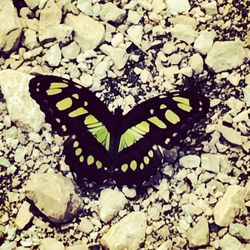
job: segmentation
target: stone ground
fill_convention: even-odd
[[[0,144],[0,250],[49,249],[57,250],[100,249],[154,249],[158,250],[183,249],[202,249],[243,250],[250,249],[250,141],[249,137],[250,125],[250,84],[249,61],[250,56],[249,1],[223,0],[200,1],[176,0],[101,1],[81,0],[32,0],[16,1],[0,1]],[[197,85],[190,85],[193,91],[201,90],[203,94],[210,98],[210,109],[206,119],[193,129],[187,138],[170,151],[165,152],[165,161],[159,173],[158,181],[141,191],[125,187],[120,189],[104,185],[100,187],[90,184],[81,191],[75,183],[62,154],[62,147],[64,139],[53,133],[49,124],[44,123],[44,115],[28,94],[28,81],[36,74],[52,74],[72,79],[88,87],[113,110],[120,104],[126,112],[138,103],[162,92],[183,87],[190,77],[196,79]]]

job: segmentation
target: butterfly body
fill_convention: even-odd
[[[207,98],[187,92],[174,92],[155,97],[144,102],[138,105],[123,116],[121,108],[117,108],[113,115],[108,109],[92,92],[80,85],[68,80],[53,76],[39,76],[34,78],[30,82],[30,91],[31,95],[37,102],[46,116],[46,120],[51,124],[53,129],[60,135],[68,137],[64,145],[64,153],[66,156],[66,160],[73,172],[75,172],[79,180],[86,178],[97,182],[101,182],[110,178],[116,180],[117,184],[139,184],[146,180],[157,171],[161,164],[161,160],[156,153],[157,149],[157,145],[170,148],[178,143],[181,138],[186,135],[187,131],[206,114],[208,107],[208,102]]]

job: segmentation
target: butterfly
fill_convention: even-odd
[[[39,104],[41,109],[46,114],[46,121],[52,125],[52,129],[62,136],[67,136],[64,146],[65,161],[76,175],[78,181],[86,179],[99,183],[111,178],[119,185],[137,185],[141,184],[155,174],[157,170],[161,165],[162,160],[157,153],[157,145],[167,148],[177,145],[181,138],[184,138],[193,125],[206,115],[208,108],[208,98],[188,91],[167,93],[150,99],[136,106],[126,114],[122,116],[122,110],[118,107],[115,112],[111,113],[106,106],[96,96],[93,92],[79,84],[69,80],[54,76],[41,76],[43,75],[32,78],[29,84],[29,90],[32,98]]]

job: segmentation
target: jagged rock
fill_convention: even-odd
[[[45,216],[51,221],[56,223],[60,223],[65,222],[69,220],[76,215],[80,208],[81,200],[75,192],[73,183],[67,178],[61,175],[52,173],[40,173],[38,174],[33,174],[27,182],[26,185],[26,195]]]
[[[119,8],[113,3],[109,2],[104,4],[101,6],[100,18],[104,21],[111,21],[117,23],[119,23],[123,21],[126,12],[125,11],[125,10]]]
[[[203,58],[197,53],[195,54],[193,54],[190,59],[189,62],[189,64],[195,74],[200,74],[203,70]]]
[[[223,71],[230,70],[235,68],[241,66],[246,56],[246,53],[244,49],[240,43],[236,41],[228,41],[220,42],[218,41],[213,44],[212,48],[208,53],[205,62],[209,67],[217,73]]]
[[[172,30],[172,35],[176,38],[177,38],[182,41],[187,42],[185,43],[190,44],[194,42],[197,36],[197,32],[194,30],[192,26],[184,24],[176,24]]]
[[[32,77],[30,75],[11,70],[7,69],[9,70],[4,70],[0,72],[0,84],[2,92],[6,100],[7,104],[7,108],[10,115],[12,121],[16,123],[20,128],[29,132],[32,131],[39,131],[44,123],[44,114],[40,110],[39,105],[31,98],[28,90],[28,86],[29,82]]]
[[[63,243],[59,241],[54,238],[44,238],[46,239],[42,239],[39,246],[39,250],[63,250],[65,249]]]
[[[19,44],[22,33],[22,27],[19,18],[18,18],[16,9],[13,4],[14,3],[10,0],[9,0],[0,1],[0,52],[9,53],[17,49]]]
[[[131,41],[137,45],[140,45],[142,40],[143,30],[143,29],[142,25],[135,25],[131,26],[128,30],[127,29],[128,37]]]
[[[179,159],[179,161],[180,165],[181,165],[186,168],[197,169],[199,167],[201,160],[199,156],[195,155],[186,155],[188,156],[184,156]]]
[[[146,222],[146,214],[142,212],[132,212],[120,220],[120,221],[113,225],[111,227],[107,233],[102,236],[101,240],[101,244],[105,247],[112,250],[119,249],[136,250],[139,248],[140,244],[144,239],[145,238]]]
[[[75,32],[74,39],[80,47],[84,50],[88,50],[95,49],[100,43],[104,37],[105,31],[103,24],[86,15],[82,13],[81,13],[77,16],[72,14],[68,14],[65,19],[65,24],[73,28],[74,32]]]
[[[27,5],[30,9],[34,9],[34,8],[38,7],[40,0],[24,0]]]
[[[54,44],[56,45],[51,46],[49,50],[47,52],[45,56],[46,60],[50,66],[55,67],[56,67],[60,64],[61,60],[61,51],[58,44]]]
[[[213,45],[214,38],[216,37],[216,33],[212,31],[208,31],[204,30],[206,31],[201,31],[199,35],[195,41],[194,44],[194,48],[199,52],[204,55],[208,53],[212,47]]]
[[[73,42],[68,45],[62,48],[61,52],[62,52],[63,57],[67,59],[72,60],[77,58],[80,52],[80,49],[78,45],[74,42]]]
[[[250,86],[246,86],[243,90],[244,97],[244,101],[245,101],[247,107],[249,107],[250,105]]]
[[[189,11],[190,7],[189,1],[187,0],[177,0],[179,1],[173,0],[166,0],[166,3],[168,7],[170,12],[172,15],[176,15],[180,13],[187,12]]]
[[[110,188],[103,190],[100,195],[99,204],[99,215],[101,220],[106,223],[110,221],[125,205],[127,201],[123,193],[117,190],[109,189]]]
[[[15,220],[15,225],[16,225],[18,229],[23,229],[29,222],[33,216],[33,215],[30,211],[30,205],[29,203],[25,201],[21,206],[22,207],[20,207]]]
[[[225,193],[221,199],[217,203],[214,208],[214,215],[215,223],[220,226],[227,226],[232,222],[239,211],[239,209],[243,207],[245,203],[244,200],[246,193],[246,189],[240,186],[234,185],[230,185],[227,189]]]
[[[241,243],[238,239],[234,237],[229,234],[227,234],[220,240],[219,241],[219,248],[222,250],[230,250],[234,249],[241,250],[247,250]]]

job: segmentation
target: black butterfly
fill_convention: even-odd
[[[64,145],[64,153],[66,156],[66,162],[70,167],[72,171],[76,173],[78,180],[86,178],[98,182],[111,178],[115,180],[117,184],[140,184],[151,177],[161,165],[161,160],[157,154],[157,145],[169,148],[178,143],[180,139],[184,137],[189,129],[193,127],[194,123],[198,121],[207,114],[208,106],[208,99],[199,95],[188,92],[177,92],[169,93],[155,97],[138,105],[124,116],[118,108],[113,115],[107,108],[92,92],[80,85],[68,80],[53,76],[37,76],[30,80],[29,88],[31,95],[40,106],[42,110],[46,115],[46,120],[51,124],[53,129],[60,135],[65,136],[69,136]]]

